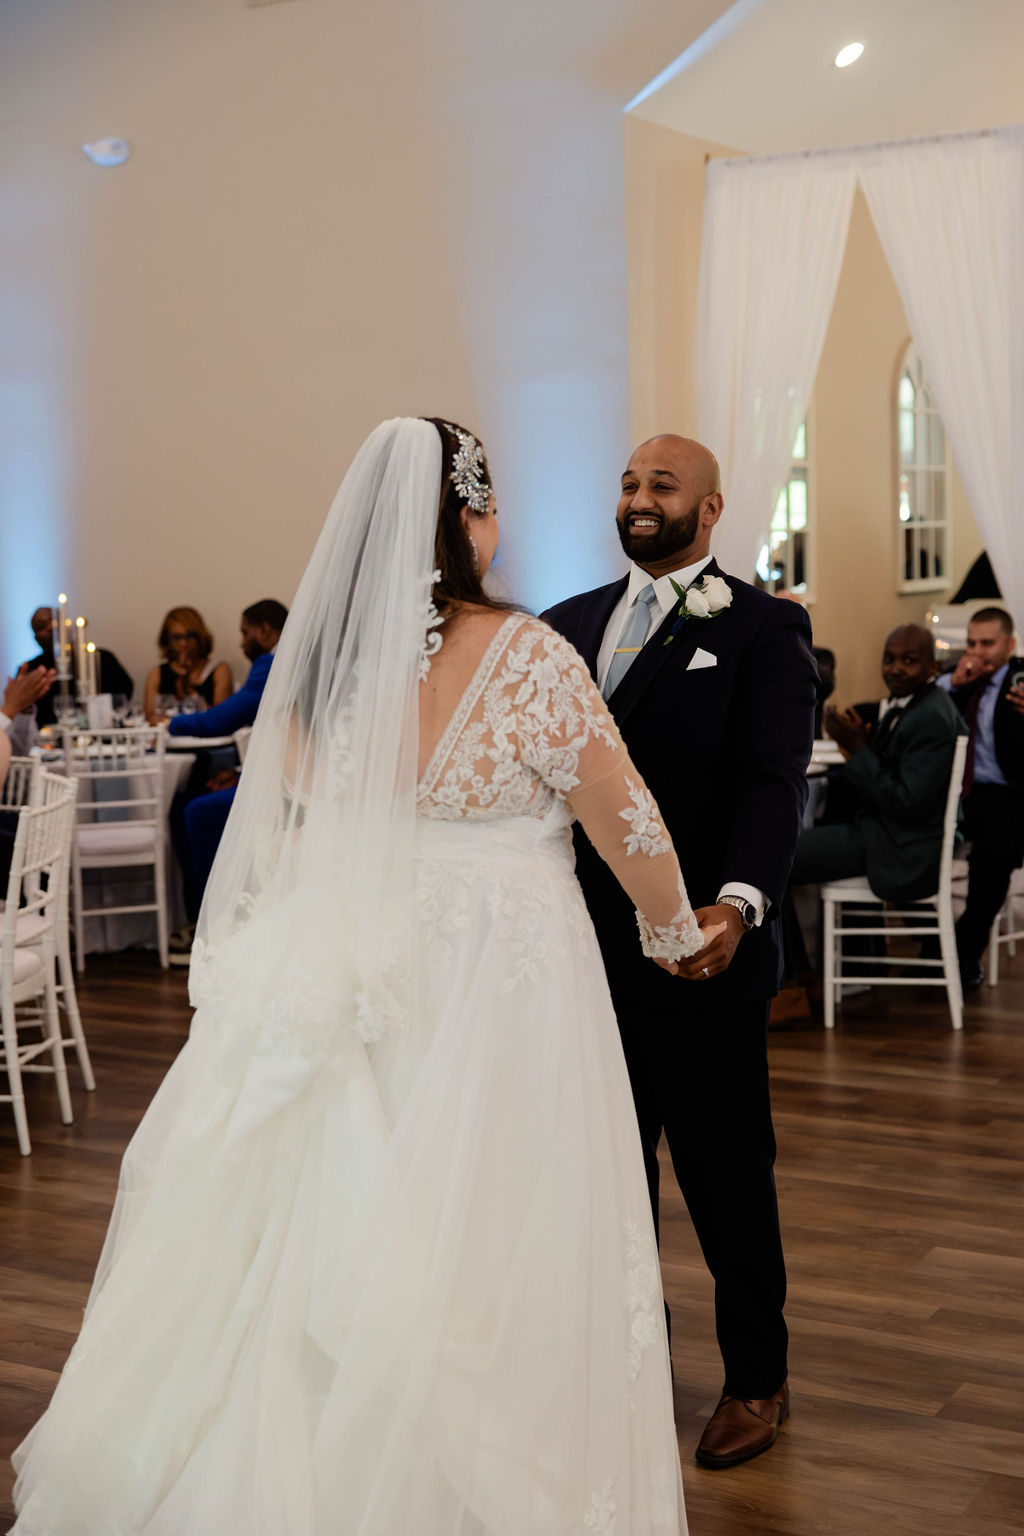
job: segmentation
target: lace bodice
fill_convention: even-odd
[[[497,630],[431,757],[418,789],[417,814],[431,819],[480,821],[528,816],[577,818],[636,906],[644,952],[653,958],[678,959],[703,947],[671,842],[653,799],[631,761],[616,726],[579,655],[571,645],[542,621],[514,614]]]

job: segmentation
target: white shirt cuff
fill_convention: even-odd
[[[0,732],[8,733],[12,727],[13,721],[4,712],[0,711]]]
[[[718,894],[719,903],[724,895],[738,896],[748,902],[755,908],[756,914],[754,926],[760,927],[770,904],[768,900],[760,890],[745,883],[732,881],[723,885]]]

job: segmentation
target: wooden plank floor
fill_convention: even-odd
[[[719,1391],[720,1365],[713,1340],[711,1287],[678,1195],[668,1194],[662,1228],[666,1290],[673,1307],[677,1418],[692,1536],[1021,1536],[1024,1524],[1024,958],[1019,956],[998,988],[969,1000],[964,1036],[954,1037],[931,994],[879,993],[849,1006],[833,1038],[810,1026],[772,1033],[780,1192],[790,1278],[793,1414],[773,1452],[744,1467],[714,1474],[695,1467],[691,1452]],[[113,1195],[122,1148],[186,1034],[188,1015],[183,976],[162,976],[147,956],[91,960],[80,994],[100,1088],[86,1096],[72,1068],[76,1125],[60,1127],[49,1081],[31,1084],[32,1159],[18,1157],[8,1106],[0,1106],[0,1529],[11,1524],[9,1453],[43,1408],[77,1327]]]

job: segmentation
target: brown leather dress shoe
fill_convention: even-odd
[[[703,1433],[696,1452],[696,1461],[707,1468],[725,1468],[737,1465],[759,1455],[774,1444],[780,1427],[790,1412],[788,1382],[784,1382],[778,1391],[768,1399],[742,1400],[723,1394]]]

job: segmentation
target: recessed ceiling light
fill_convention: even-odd
[[[105,167],[116,167],[126,162],[131,156],[132,148],[129,142],[120,138],[106,138],[82,144],[83,151],[95,165]]]
[[[860,42],[854,42],[843,47],[836,56],[834,61],[837,68],[845,68],[854,63],[861,57],[864,51],[865,45]]]

